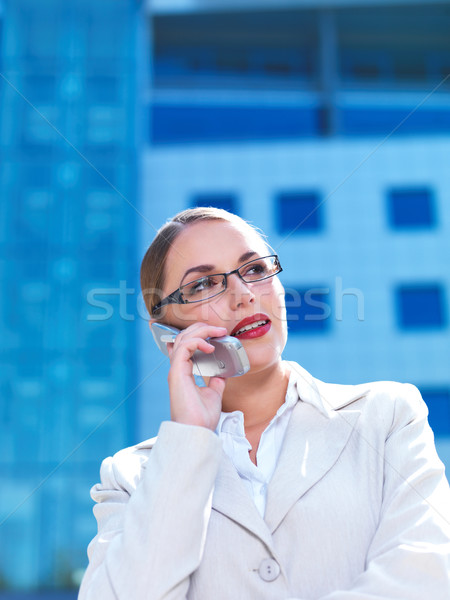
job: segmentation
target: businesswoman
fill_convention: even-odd
[[[142,261],[141,284],[151,318],[183,330],[169,346],[170,364],[168,383],[172,420],[162,423],[157,437],[116,453],[101,464],[101,482],[92,489],[99,532],[88,547],[89,565],[80,590],[80,600],[415,600],[450,598],[450,493],[427,420],[427,409],[415,387],[386,381],[353,386],[327,384],[317,380],[296,363],[282,360],[287,333],[283,288],[277,276],[281,269],[278,257],[252,225],[218,208],[197,208],[180,213],[160,230]],[[239,338],[249,358],[250,369],[245,375],[225,379],[213,376],[200,387],[193,378],[191,357],[195,351],[213,352],[207,338],[229,335]]]

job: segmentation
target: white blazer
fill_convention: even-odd
[[[427,408],[416,388],[408,384],[380,382],[354,386],[330,385],[315,379],[293,362],[299,399],[292,413],[275,473],[268,487],[265,519],[260,516],[244,485],[221,446],[218,436],[206,428],[163,422],[158,437],[122,451],[102,462],[100,483],[91,490],[99,532],[88,547],[89,565],[80,589],[80,600],[450,600],[450,492],[427,420]]]

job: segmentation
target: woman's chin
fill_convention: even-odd
[[[281,352],[274,348],[266,349],[259,349],[253,348],[247,352],[249,360],[250,365],[250,369],[249,373],[252,374],[259,372],[276,364],[281,360]]]

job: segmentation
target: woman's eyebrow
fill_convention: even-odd
[[[187,269],[183,276],[182,281],[184,280],[189,273],[193,272],[206,273],[210,272],[214,269],[214,265],[208,264],[202,264],[204,265],[200,265]]]
[[[241,255],[238,262],[241,264],[242,264],[249,260],[257,254],[255,251],[248,251],[242,255]]]
[[[192,272],[205,273],[209,273],[215,270],[215,266],[210,264],[204,264],[193,267],[186,270],[181,280],[184,281],[187,275]],[[248,251],[241,255],[238,260],[239,264],[245,263],[247,261],[257,254],[255,251]]]

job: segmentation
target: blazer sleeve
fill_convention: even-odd
[[[385,443],[383,499],[379,524],[368,553],[365,570],[354,582],[351,589],[338,591],[322,596],[320,600],[422,600],[427,597],[436,600],[448,600],[450,596],[450,493],[443,466],[436,453],[433,434],[427,422],[428,410],[417,388],[409,384],[398,384],[401,391],[396,398],[392,425]]]
[[[88,547],[89,564],[80,588],[78,600],[177,600],[184,599],[187,593],[191,573],[197,569],[201,561],[207,526],[211,509],[212,494],[222,452],[220,439],[211,430],[165,421],[161,426],[157,440],[145,465],[130,465],[130,452],[124,451],[104,461],[101,468],[101,483],[93,487],[92,496],[97,503],[93,510],[98,523],[98,533]],[[133,469],[136,486],[133,490]]]

